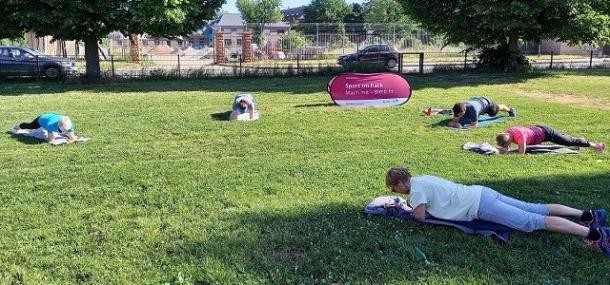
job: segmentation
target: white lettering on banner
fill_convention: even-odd
[[[370,83],[356,83],[354,84],[346,83],[345,88],[348,90],[352,89],[375,88],[382,88],[384,87],[382,82],[372,82]]]
[[[357,96],[366,95],[364,96],[373,95],[387,95],[396,93],[396,90],[391,89],[387,89],[382,82],[371,82],[367,83],[345,83],[346,95],[351,96]]]

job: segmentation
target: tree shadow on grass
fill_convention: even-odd
[[[270,284],[345,284],[426,283],[530,284],[563,282],[579,284],[601,284],[610,277],[606,270],[607,258],[584,245],[579,238],[545,232],[515,233],[510,244],[502,247],[488,238],[466,234],[456,229],[426,225],[390,218],[363,216],[360,206],[337,203],[331,203],[301,208],[270,210],[266,212],[250,210],[223,212],[220,218],[224,224],[217,230],[208,228],[206,237],[167,242],[168,247],[158,252],[159,258],[183,265],[197,265],[192,277],[196,284],[210,284],[226,282],[255,281]],[[566,192],[562,200],[584,205],[586,199],[608,199],[607,189],[610,184],[610,173],[586,176],[557,176],[499,180],[491,184],[481,181],[473,183],[511,190],[522,186],[526,192],[535,187],[545,202],[553,202],[555,187],[575,187],[593,194],[584,200],[578,192]],[[210,261],[229,271],[221,274],[223,281],[200,265]],[[433,265],[427,267],[414,247],[422,248]],[[566,275],[566,270],[576,270],[582,274]],[[586,187],[595,181],[594,187]]]
[[[42,144],[46,143],[45,141],[31,137],[22,135],[16,135],[9,131],[7,131],[6,134],[7,134],[12,138],[24,144],[34,145],[38,144]]]
[[[4,84],[0,89],[0,96],[12,96],[46,94],[62,93],[70,91],[79,91],[99,93],[109,92],[114,93],[132,92],[137,93],[160,92],[198,91],[207,92],[250,92],[259,95],[278,92],[299,95],[326,92],[328,81],[333,77],[329,76],[302,76],[298,77],[244,78],[196,79],[177,80],[173,79],[161,80],[130,81],[115,83],[105,83],[89,85],[45,81],[15,84]],[[405,76],[415,91],[427,88],[437,88],[446,89],[465,86],[479,86],[503,84],[519,83],[538,78],[559,76],[558,74],[597,76],[609,76],[610,72],[606,70],[572,70],[559,73],[549,72],[515,73],[494,73],[460,72],[434,73],[421,76]]]
[[[216,121],[230,121],[230,117],[231,111],[224,111],[226,112],[222,112],[214,113],[210,114],[210,118]]]
[[[313,103],[311,104],[303,104],[293,106],[296,108],[300,108],[307,107],[305,108],[314,107],[333,107],[337,105],[333,103]]]

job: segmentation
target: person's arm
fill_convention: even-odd
[[[426,204],[420,204],[411,211],[411,213],[413,213],[416,220],[421,222],[425,220],[426,214]]]
[[[449,124],[450,127],[458,128],[462,128],[462,126],[459,122],[461,117],[453,117],[452,121]]]
[[[239,114],[239,112],[234,110],[233,110],[230,115],[230,120],[234,120],[237,119],[237,118]]]
[[[77,138],[77,137],[73,132],[69,132],[67,135],[68,139],[68,143],[72,143],[76,142]]]
[[[526,149],[527,145],[525,141],[525,139],[523,142],[519,143],[518,148],[518,153],[520,154],[524,154],[526,153]]]
[[[254,119],[254,108],[253,104],[249,104],[248,106],[249,112],[249,117],[251,120]]]
[[[55,140],[55,136],[53,132],[49,131],[47,136],[47,140],[50,144],[51,143]]]

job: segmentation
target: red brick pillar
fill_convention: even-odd
[[[243,33],[242,36],[242,50],[243,58],[244,62],[249,62],[253,61],[252,39],[252,34],[250,33]]]
[[[215,62],[216,64],[220,64],[225,63],[225,55],[224,38],[222,34],[218,33],[216,33],[215,40]]]

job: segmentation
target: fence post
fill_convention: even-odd
[[[590,54],[590,62],[589,67],[591,70],[592,66],[593,54],[593,49],[591,49]]]
[[[424,73],[424,53],[422,52],[420,53],[419,54],[419,73],[423,75]]]
[[[180,56],[178,53],[177,58],[177,65],[178,77],[181,77],[181,67]]]
[[[302,55],[298,54],[297,55],[297,75],[301,74],[300,73],[300,56]]]
[[[551,53],[550,64],[549,69],[552,69],[553,67],[553,59],[554,53],[552,50]]]
[[[114,55],[110,55],[111,63],[111,69],[112,77],[115,77],[115,68],[114,59]]]
[[[239,54],[239,68],[240,76],[243,76],[242,65],[243,60],[242,55],[243,54]]]
[[[39,57],[38,55],[34,58],[36,58],[36,62],[37,74],[37,78],[39,78],[41,74],[39,73],[41,72],[40,67]]]
[[[403,66],[403,60],[404,54],[402,53],[399,54],[398,70],[399,74],[402,74],[403,73],[403,69],[402,64]]]
[[[467,68],[467,57],[468,51],[466,50],[464,50],[464,70],[468,69]]]

